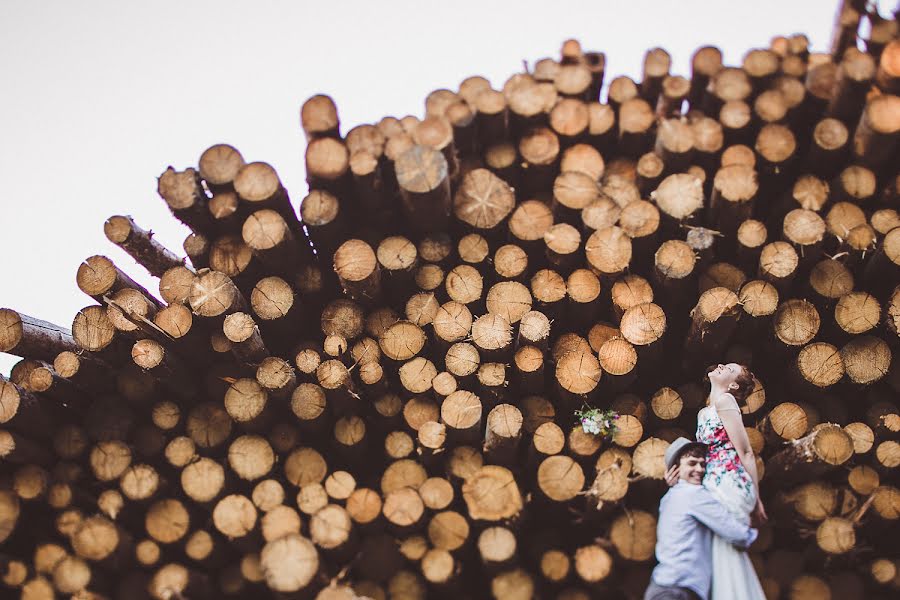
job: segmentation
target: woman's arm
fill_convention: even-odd
[[[757,512],[764,521],[766,517],[760,498],[759,482],[755,455],[750,444],[749,438],[743,424],[740,411],[736,401],[732,395],[725,393],[714,399],[714,405],[725,428],[726,432],[738,455],[745,469],[752,479],[757,497]]]

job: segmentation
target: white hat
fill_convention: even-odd
[[[689,448],[696,446],[702,447],[705,451],[707,445],[701,442],[693,441],[683,437],[679,437],[669,445],[664,455],[664,459],[667,470],[679,462],[679,460],[682,453]]]

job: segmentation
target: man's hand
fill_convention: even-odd
[[[669,487],[673,487],[678,481],[680,477],[680,472],[678,463],[666,471],[664,478],[666,482]]]
[[[761,525],[767,522],[768,518],[761,500],[762,499],[758,499],[755,507],[751,515],[751,519],[753,523],[757,525]]]

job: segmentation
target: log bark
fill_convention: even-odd
[[[826,472],[847,462],[853,456],[853,444],[850,436],[837,425],[825,424],[816,427],[809,435],[791,441],[788,447],[766,461],[766,478],[785,485],[799,480],[820,477]]]
[[[77,351],[78,347],[70,331],[52,323],[34,318],[12,309],[4,308],[0,310],[0,351],[26,358],[45,360],[52,360],[61,352]]]
[[[437,231],[443,230],[446,225],[452,206],[449,184],[449,173],[446,159],[440,152],[423,146],[415,146],[397,158],[395,169],[406,218],[410,226],[418,232]]]
[[[108,218],[104,225],[104,232],[109,240],[123,249],[148,271],[152,275],[159,277],[169,269],[175,267],[183,265],[183,261],[157,241],[153,239],[153,233],[139,227],[131,217],[118,215]]]
[[[193,231],[199,233],[204,233],[210,231],[212,225],[210,216],[206,206],[207,198],[202,188],[198,171],[190,167],[180,172],[169,166],[158,179],[157,191],[161,198],[165,201],[173,215]]]

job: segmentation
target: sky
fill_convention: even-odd
[[[453,89],[468,75],[485,75],[497,89],[527,61],[557,56],[563,40],[577,38],[585,49],[607,53],[606,82],[623,73],[639,80],[644,52],[658,45],[673,55],[672,73],[688,76],[691,53],[704,44],[722,48],[726,65],[738,65],[748,49],[766,47],[774,34],[807,33],[816,52],[828,49],[837,0],[663,1],[435,1],[187,1],[157,0],[145,3],[113,1],[1,0],[0,5],[0,289],[0,305],[70,328],[77,310],[94,302],[75,285],[76,267],[89,255],[104,254],[152,292],[158,283],[103,235],[103,223],[110,215],[127,214],[178,255],[188,230],[173,218],[156,192],[156,179],[170,164],[178,169],[196,165],[203,150],[220,141],[237,147],[248,162],[262,160],[274,165],[295,206],[306,193],[304,161],[305,140],[299,122],[299,107],[311,95],[324,92],[336,100],[343,134],[357,124],[378,122],[383,116],[423,115],[425,95],[437,88]],[[18,358],[0,353],[0,373],[6,374]]]

